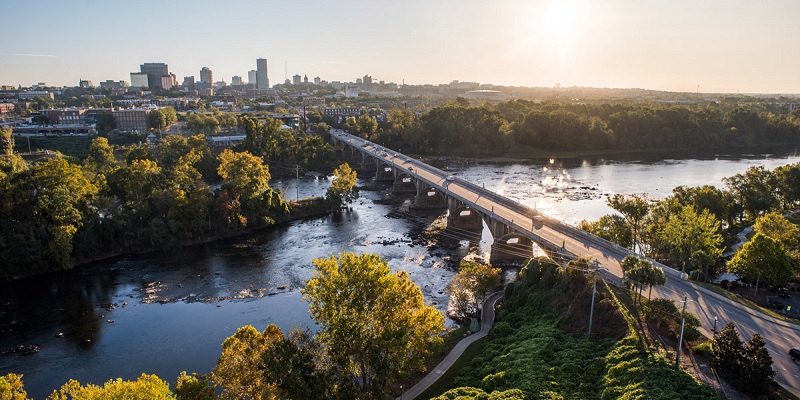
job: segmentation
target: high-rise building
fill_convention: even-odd
[[[316,85],[320,85],[321,79],[320,77],[315,77],[314,80],[314,84]]]
[[[136,88],[150,87],[148,79],[148,75],[146,73],[134,72],[130,72],[131,83],[131,87]]]
[[[366,84],[372,84],[372,77],[369,75],[365,75],[363,78],[363,83]]]
[[[239,86],[243,85],[242,77],[238,76],[233,76],[231,82],[232,80],[231,85],[235,85]]]
[[[295,74],[293,77],[293,79],[292,83],[295,85],[299,85],[301,82],[301,77],[299,74]]]
[[[194,88],[195,86],[195,80],[194,76],[188,76],[184,77],[182,86],[186,88]]]
[[[162,89],[162,77],[166,76],[170,76],[167,64],[163,63],[145,63],[140,65],[140,72],[146,74],[147,74],[148,86],[151,90],[154,89]]]
[[[308,83],[309,82],[308,80],[308,76],[306,75],[304,75],[303,81],[304,83]]]
[[[213,83],[213,72],[207,67],[203,67],[200,71],[200,82],[212,84],[210,83]]]
[[[257,61],[257,75],[256,77],[257,89],[268,89],[270,85],[269,84],[268,74],[267,67],[267,60],[260,57]]]
[[[252,70],[248,71],[248,84],[252,86],[254,88],[257,82],[257,71],[255,70]]]

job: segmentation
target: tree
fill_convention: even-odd
[[[455,301],[455,304],[460,308],[465,298],[468,299],[469,307],[469,311],[478,315],[481,306],[485,300],[486,293],[490,290],[500,285],[501,277],[499,268],[494,268],[489,265],[469,262],[460,264],[458,275],[454,276],[448,288]]]
[[[615,214],[601,216],[599,220],[595,222],[581,221],[578,228],[626,248],[630,248],[633,243],[632,230],[623,217]]]
[[[167,120],[165,114],[160,109],[156,109],[150,111],[148,115],[148,128],[159,131],[163,130],[167,125]]]
[[[235,153],[229,149],[225,149],[218,157],[220,164],[217,171],[222,179],[222,188],[228,191],[231,198],[237,198],[241,205],[240,213],[245,219],[247,225],[256,226],[273,223],[277,219],[285,217],[288,213],[288,205],[281,199],[279,194],[271,189],[268,184],[271,177],[267,166],[263,163],[262,159],[247,152]]]
[[[612,208],[622,214],[628,222],[631,229],[633,250],[635,251],[637,247],[641,250],[640,236],[641,228],[640,224],[647,215],[651,207],[644,198],[636,194],[624,196],[626,195],[615,194],[615,195],[607,199],[607,204]]]
[[[91,173],[104,176],[112,172],[116,167],[116,162],[113,149],[109,144],[107,139],[103,137],[98,137],[92,140],[87,157],[83,162],[84,169]]]
[[[274,325],[270,324],[263,333],[258,332],[255,328],[249,325],[239,328],[233,336],[227,338],[222,345],[222,352],[211,374],[211,380],[219,387],[223,389],[220,399],[249,399],[253,400],[268,399],[278,399],[279,393],[275,384],[262,380],[264,373],[262,359],[264,351],[275,343],[283,338],[282,332]]]
[[[12,132],[12,128],[10,127],[0,127],[0,155],[4,155],[8,156],[13,154],[14,140]]]
[[[22,375],[11,373],[9,373],[3,376],[0,376],[0,399],[5,400],[29,400],[22,381]]]
[[[358,198],[358,189],[356,188],[357,178],[356,171],[352,170],[348,164],[344,163],[332,172],[336,176],[327,191],[327,199],[333,207],[339,207],[345,203],[349,203]]]
[[[670,216],[665,224],[659,232],[665,242],[671,245],[671,253],[681,267],[681,271],[686,271],[686,264],[695,252],[702,251],[716,259],[723,253],[720,245],[724,242],[720,232],[720,223],[712,214],[705,209],[698,213],[692,205],[682,207],[679,213]]]
[[[70,380],[65,384],[56,392],[54,391],[48,398],[48,400],[65,400],[72,399],[76,400],[89,399],[137,399],[160,400],[174,400],[176,398],[169,389],[169,384],[154,375],[142,374],[136,381],[126,381],[119,379],[106,381],[102,387],[96,385],[90,384],[83,386],[77,380]]]
[[[375,119],[368,115],[364,114],[359,117],[357,121],[358,126],[358,130],[362,135],[364,137],[369,138],[372,134],[376,132],[378,125]]]
[[[274,384],[280,391],[280,398],[289,400],[320,399],[330,398],[334,387],[333,380],[330,372],[325,367],[323,351],[319,343],[315,341],[308,330],[301,330],[293,329],[287,336],[276,341],[263,352],[262,359],[264,370],[264,381]]]
[[[97,114],[95,118],[95,123],[96,129],[100,135],[106,135],[113,130],[117,128],[117,124],[116,120],[111,112],[106,112]]]
[[[766,212],[776,207],[779,202],[778,198],[775,193],[777,187],[777,183],[771,171],[767,170],[762,166],[755,166],[747,169],[744,174],[737,174],[731,177],[725,178],[723,180],[738,200],[743,210],[747,213],[750,218],[755,218],[762,213]]]
[[[776,373],[772,368],[773,360],[765,346],[765,340],[760,334],[756,333],[745,343],[743,348],[745,357],[741,370],[741,385],[748,393],[757,394],[767,393]]]
[[[174,393],[178,400],[216,400],[213,384],[208,376],[194,373],[188,375],[183,370],[177,379],[175,386]]]
[[[731,322],[722,329],[719,334],[713,337],[711,341],[711,347],[710,364],[719,371],[737,380],[741,373],[741,367],[744,361],[745,356],[744,351],[744,346],[733,322]]]
[[[796,225],[777,212],[770,212],[757,218],[754,225],[755,232],[768,236],[779,241],[784,244],[785,248],[790,249],[797,249],[800,238],[800,228]]]
[[[754,295],[755,295],[761,281],[771,284],[782,284],[791,279],[793,272],[782,243],[758,232],[751,240],[743,245],[727,264],[728,271],[751,281],[756,280]]]
[[[625,281],[629,282],[634,282],[639,290],[639,297],[641,303],[641,290],[645,287],[649,287],[650,291],[648,295],[648,299],[650,298],[653,286],[666,284],[666,278],[661,268],[655,266],[648,260],[639,258],[632,255],[628,255],[622,260],[621,266]]]
[[[302,291],[305,299],[309,303],[312,317],[320,328],[317,337],[326,348],[334,370],[360,393],[374,398],[386,396],[389,385],[399,376],[424,369],[423,362],[431,347],[442,342],[439,333],[443,331],[443,316],[433,307],[424,305],[422,292],[405,271],[391,272],[386,262],[373,254],[340,253],[338,257],[313,260],[317,270]]]

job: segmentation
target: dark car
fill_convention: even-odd
[[[793,348],[791,349],[790,349],[788,353],[791,359],[794,360],[800,359],[800,349]]]
[[[770,299],[768,301],[768,306],[769,308],[778,309],[782,309],[784,308],[784,304],[782,302]]]
[[[778,292],[779,297],[784,298],[789,298],[790,296],[789,290],[786,288],[780,288],[779,287]]]

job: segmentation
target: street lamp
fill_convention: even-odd
[[[717,319],[718,319],[715,315],[714,320],[714,325],[712,331],[712,333],[715,337],[716,333]]]

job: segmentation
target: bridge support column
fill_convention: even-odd
[[[415,198],[412,208],[423,209],[443,209],[447,207],[447,203],[441,192],[434,188],[429,187],[423,189]]]

